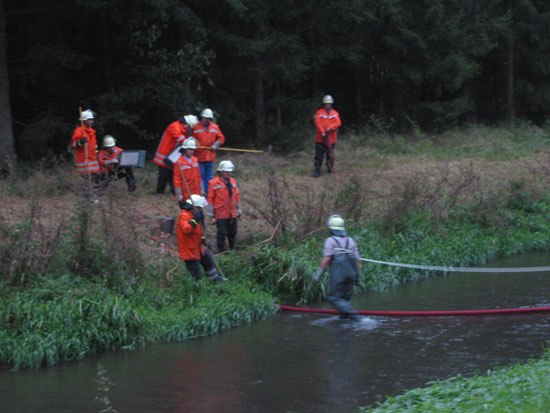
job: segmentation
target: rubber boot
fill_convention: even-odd
[[[315,178],[320,176],[320,167],[317,167],[316,165],[314,173],[313,172],[312,177],[316,177]]]

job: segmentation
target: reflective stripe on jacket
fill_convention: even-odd
[[[111,161],[118,157],[122,152],[122,148],[115,146],[113,153],[111,153],[105,149],[100,150],[98,156],[98,160],[100,167],[101,173],[106,173],[115,170],[116,163],[106,163],[106,161]]]
[[[325,108],[320,108],[315,114],[314,120],[316,131],[315,141],[320,143],[324,143],[322,135],[328,127],[330,130],[328,133],[328,139],[330,144],[336,144],[337,140],[337,130],[341,125],[341,121],[339,115],[337,111],[333,109],[328,113]]]
[[[177,219],[177,235],[179,256],[183,260],[200,260],[202,254],[204,256],[204,249],[202,245],[202,240],[203,234],[201,226],[199,222],[194,228],[189,222],[193,219],[193,214],[192,210],[187,210],[183,209]]]
[[[192,130],[192,135],[198,142],[198,146],[211,147],[218,140],[222,145],[225,141],[225,138],[218,125],[211,122],[209,123],[208,127],[204,127],[199,121]],[[206,149],[196,149],[195,155],[199,162],[214,162],[216,158],[216,152]]]
[[[186,136],[186,131],[182,122],[178,120],[169,125],[164,132],[160,142],[157,148],[153,161],[157,165],[168,168],[168,166],[164,163],[164,159],[175,149],[176,145],[181,144],[185,140]]]
[[[182,155],[174,165],[173,170],[173,176],[174,186],[178,200],[182,199],[186,200],[189,199],[189,194],[182,178],[182,173],[185,178],[191,194],[201,194],[201,178],[199,165],[196,157],[192,157],[188,160]],[[181,193],[181,198],[177,195]]]
[[[73,148],[75,155],[75,166],[78,173],[85,174],[91,172],[100,172],[97,154],[97,150],[96,131],[92,128],[79,126],[74,130],[71,142],[71,147]],[[79,147],[76,143],[85,136],[88,140],[87,144],[84,144]],[[88,157],[86,159],[86,149],[88,153]]]
[[[232,194],[231,199],[228,188],[224,181],[218,176],[209,181],[208,188],[208,195],[207,200],[208,204],[213,205],[215,219],[237,218],[237,205],[240,201],[240,196],[236,181],[232,176],[229,180],[232,190]]]

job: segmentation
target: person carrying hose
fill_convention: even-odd
[[[334,101],[333,97],[329,95],[325,95],[322,101],[324,106],[315,112],[314,121],[316,130],[315,141],[315,146],[314,169],[313,177],[319,177],[323,159],[326,155],[327,172],[330,174],[334,173],[334,166],[335,162],[334,155],[334,150],[337,140],[337,133],[342,123],[338,112],[332,108]]]
[[[216,268],[213,258],[204,247],[205,241],[201,224],[203,220],[203,209],[207,204],[206,200],[202,195],[194,194],[185,202],[177,221],[177,230],[178,250],[180,258],[185,261],[186,266],[196,283],[200,277],[200,266],[203,267],[206,275],[211,281],[222,282],[228,281],[224,276],[219,274]]]
[[[352,295],[354,286],[358,281],[358,276],[360,264],[360,257],[356,243],[352,238],[347,236],[345,229],[345,223],[342,217],[338,215],[332,215],[328,221],[328,226],[331,236],[325,240],[323,251],[323,258],[319,267],[313,279],[318,282],[326,269],[330,266],[329,293],[327,300],[339,311],[341,319],[350,319],[354,321],[360,321],[360,316],[352,308],[350,302]]]

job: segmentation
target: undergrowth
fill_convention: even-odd
[[[548,390],[550,383],[550,353],[542,359],[511,367],[488,371],[483,375],[467,378],[457,376],[447,380],[430,383],[428,387],[410,390],[399,396],[391,396],[383,403],[378,403],[377,407],[358,409],[359,412],[370,412],[374,413],[391,412],[526,412],[542,412],[547,411],[550,404],[550,394]]]

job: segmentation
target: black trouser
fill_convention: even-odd
[[[171,189],[172,193],[175,193],[173,179],[173,171],[171,168],[159,166],[158,178],[157,183],[156,194],[164,194],[166,185],[168,183]]]
[[[185,260],[186,267],[195,280],[198,281],[200,277],[200,265],[204,268],[205,273],[210,279],[214,281],[218,276],[217,270],[215,267],[212,256],[210,255],[208,251],[205,251],[205,255],[201,255],[201,260]]]
[[[316,142],[315,151],[314,166],[316,170],[320,170],[321,166],[322,166],[323,158],[326,157],[326,163],[328,172],[332,172],[331,157],[331,152],[329,148],[323,143]],[[335,144],[331,144],[333,156],[334,154]]]
[[[107,187],[110,182],[118,179],[125,178],[126,182],[129,192],[133,192],[136,188],[135,178],[133,172],[133,167],[124,167],[116,170],[101,174],[102,187]]]
[[[229,218],[227,219],[219,219],[216,221],[217,227],[217,247],[219,252],[225,251],[225,239],[227,238],[229,246],[229,249],[233,249],[235,244],[238,228],[237,218]]]

